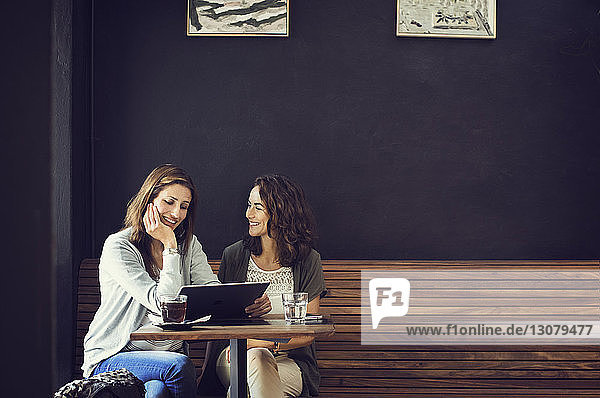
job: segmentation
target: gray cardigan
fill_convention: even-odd
[[[292,266],[294,285],[294,292],[307,292],[309,296],[309,301],[318,296],[323,297],[326,293],[320,255],[313,248],[308,256]],[[218,274],[221,282],[245,282],[250,255],[250,251],[244,246],[241,240],[225,248],[221,261]],[[300,397],[310,397],[318,395],[320,375],[316,359],[315,348],[313,344],[288,351],[288,356],[296,362],[302,373],[303,389]],[[218,355],[227,344],[227,341],[210,341],[207,346],[199,388],[200,392],[212,395],[219,394],[224,394],[225,390],[218,380],[215,369]]]
[[[194,235],[186,255],[170,254],[163,257],[163,266],[158,283],[152,279],[146,271],[141,253],[129,240],[131,229],[126,229],[109,236],[106,240],[102,252],[99,265],[99,275],[101,302],[84,340],[84,362],[82,366],[84,376],[88,377],[98,363],[121,351],[129,341],[130,333],[139,328],[148,309],[155,314],[160,314],[158,298],[161,294],[177,293],[181,285],[219,283],[217,276],[213,273],[200,243]]]

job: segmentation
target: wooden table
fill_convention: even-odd
[[[281,317],[268,316],[263,319],[267,322],[259,325],[227,326],[205,325],[193,327],[189,330],[179,331],[168,331],[152,325],[142,327],[131,334],[130,340],[215,340],[230,339],[230,373],[231,397],[247,397],[247,359],[246,354],[248,338],[271,340],[279,340],[302,336],[321,337],[334,335],[334,325],[330,323],[287,325]]]

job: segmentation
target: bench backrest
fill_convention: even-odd
[[[533,266],[566,269],[583,268],[598,269],[599,261],[387,261],[365,260],[324,260],[323,265],[328,295],[321,302],[322,313],[329,315],[335,324],[336,332],[334,336],[317,341],[317,354],[322,377],[321,394],[328,397],[396,396],[400,397],[455,396],[466,396],[473,394],[492,396],[545,396],[549,395],[600,396],[600,347],[592,346],[360,346],[360,270],[395,270],[403,268],[420,269],[433,266],[454,267],[471,267],[510,266],[516,269]],[[81,263],[78,290],[76,357],[76,377],[80,377],[80,368],[82,361],[82,340],[99,304],[98,259],[86,259]],[[193,342],[190,353],[199,373],[204,355],[205,342]],[[214,271],[218,270],[218,261],[210,261]]]

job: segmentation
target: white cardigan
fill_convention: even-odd
[[[160,315],[158,297],[163,294],[177,293],[181,285],[219,283],[217,276],[213,273],[201,245],[194,235],[187,252],[183,257],[177,254],[163,255],[163,266],[158,283],[152,279],[146,271],[141,253],[129,240],[131,230],[129,228],[109,236],[105,242],[99,264],[99,275],[101,302],[84,340],[84,361],[82,367],[84,377],[88,377],[98,363],[122,350],[128,342],[131,333],[140,327],[147,310]]]

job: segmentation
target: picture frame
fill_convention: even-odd
[[[496,0],[397,0],[396,36],[425,37],[462,38],[496,39]]]
[[[187,36],[262,36],[289,37],[289,0],[188,0],[187,15]]]

